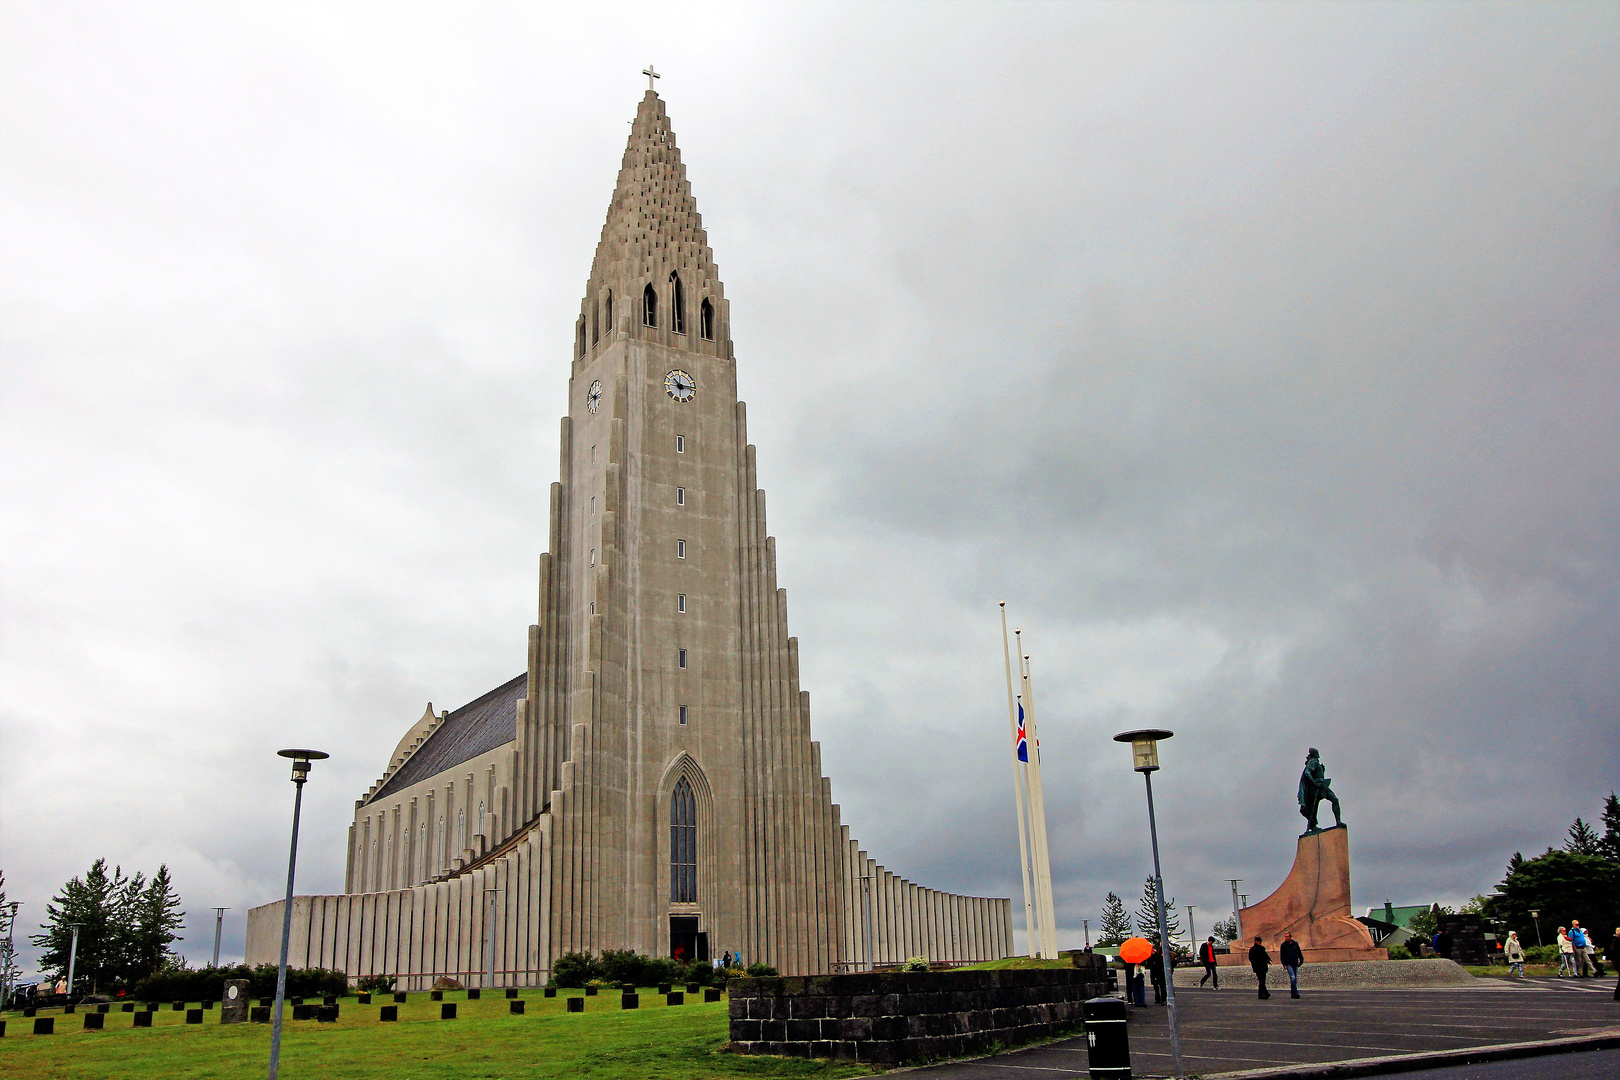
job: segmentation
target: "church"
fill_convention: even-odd
[[[878,864],[849,833],[811,737],[808,693],[799,687],[799,642],[788,634],[785,590],[780,589],[729,334],[729,307],[662,100],[649,88],[638,108],[573,333],[567,415],[561,420],[559,478],[550,488],[548,551],[540,558],[537,623],[528,627],[527,670],[456,710],[426,713],[402,735],[379,779],[354,806],[343,895],[294,897],[290,965],[396,976],[399,989],[425,989],[440,975],[513,987],[543,982],[562,953],[629,949],[647,955],[707,959],[728,952],[792,975],[854,970],[922,955],[933,961],[974,962],[1012,953],[1010,901],[945,893],[907,880]],[[284,909],[280,901],[249,912],[247,963],[277,962]]]

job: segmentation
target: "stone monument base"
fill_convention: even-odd
[[[1351,916],[1348,843],[1348,827],[1341,824],[1332,828],[1309,832],[1299,836],[1295,863],[1284,883],[1265,899],[1240,911],[1241,939],[1232,943],[1232,953],[1217,960],[1223,966],[1247,965],[1247,951],[1258,934],[1276,964],[1280,962],[1279,954],[1284,932],[1291,933],[1302,948],[1306,964],[1388,960],[1388,950],[1375,946],[1368,928]]]

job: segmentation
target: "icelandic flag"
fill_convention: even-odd
[[[1017,757],[1019,761],[1028,762],[1028,747],[1024,709],[1020,699],[1017,703],[1017,722],[1016,739]]]

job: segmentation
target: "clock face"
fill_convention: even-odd
[[[603,395],[603,388],[600,380],[595,380],[591,385],[588,391],[586,404],[590,412],[594,414],[599,410]]]
[[[678,402],[686,403],[695,397],[696,389],[695,381],[692,376],[683,370],[677,369],[669,371],[664,380],[665,389],[669,396]]]

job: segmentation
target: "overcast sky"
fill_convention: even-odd
[[[1620,6],[1592,5],[786,5],[6,4],[0,17],[0,867],[32,933],[49,895],[100,855],[131,870],[170,865],[189,914],[185,954],[208,959],[213,905],[230,905],[224,954],[241,956],[244,911],[281,893],[292,792],[277,747],[325,747],[307,790],[299,891],[340,891],[350,810],[426,703],[451,709],[522,671],[577,308],[648,62],[653,62],[731,303],[738,370],[826,768],[853,834],[887,867],[938,888],[1013,896],[1018,874],[996,601],[1005,599],[1033,654],[1062,945],[1074,945],[1111,888],[1133,903],[1150,868],[1141,784],[1113,733],[1149,723],[1174,729],[1156,785],[1167,888],[1204,927],[1230,906],[1227,877],[1258,901],[1283,879],[1301,826],[1293,795],[1306,747],[1320,747],[1351,826],[1355,905],[1457,901],[1494,885],[1509,854],[1557,843],[1574,815],[1596,816],[1620,760]]]

